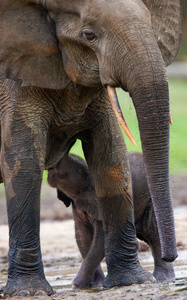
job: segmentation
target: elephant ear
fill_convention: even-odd
[[[182,6],[180,0],[142,0],[150,12],[151,13],[151,17],[153,29],[166,66],[168,66],[174,59],[177,54],[179,47],[182,34]]]
[[[66,207],[69,207],[73,201],[71,201],[73,200],[66,195],[66,194],[61,191],[62,190],[57,189],[57,195],[58,199],[62,201],[64,203]]]
[[[50,24],[47,11],[41,5],[33,4],[31,0],[0,0],[0,79],[8,78],[22,81],[22,86],[36,86],[55,89],[61,89],[65,87],[69,84],[70,80],[63,67],[62,58],[58,45],[58,40],[50,31]]]

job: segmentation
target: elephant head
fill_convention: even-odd
[[[162,248],[162,258],[167,261],[172,261],[177,257],[175,239],[173,215],[169,183],[169,100],[168,85],[165,67],[173,60],[178,50],[181,34],[181,11],[180,0],[79,0],[1,0],[0,55],[0,78],[20,79],[23,86],[36,86],[54,89],[63,89],[72,81],[76,84],[93,87],[101,85],[111,88],[120,87],[131,95],[136,110],[140,131],[144,160],[148,182],[157,220]]]

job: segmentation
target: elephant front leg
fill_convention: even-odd
[[[102,222],[94,220],[91,215],[77,208],[73,205],[73,211],[75,224],[76,240],[83,259],[80,269],[76,277],[74,278],[72,286],[74,288],[83,288],[97,286],[103,286],[104,274],[101,268],[100,263],[104,257],[104,238],[103,233]]]
[[[105,233],[105,251],[108,274],[105,279],[105,287],[130,285],[136,283],[151,282],[155,281],[152,275],[141,266],[138,260],[138,243],[136,237],[134,222],[131,185],[129,166],[126,147],[118,125],[111,111],[111,117],[107,116],[102,110],[102,121],[96,125],[90,133],[88,144],[84,141],[83,146],[85,155],[98,199],[99,213],[102,220]]]
[[[3,292],[5,297],[12,296],[22,296],[46,294],[48,295],[52,294],[52,288],[45,279],[41,255],[39,234],[40,218],[40,192],[43,169],[43,156],[45,152],[41,145],[45,145],[44,139],[38,147],[37,142],[39,128],[34,132],[26,126],[24,122],[9,121],[7,116],[3,130],[2,149],[1,158],[3,169],[3,174],[6,192],[9,228],[9,261],[8,280]]]
[[[135,231],[134,225],[133,214],[130,207],[130,199],[126,198],[121,195],[116,195],[116,197],[109,197],[101,198],[100,210],[103,217],[103,221],[105,224],[105,245],[106,261],[108,272],[108,274],[105,279],[104,286],[109,288],[115,286],[125,286],[135,284],[148,283],[155,282],[155,280],[151,273],[144,269],[140,264],[138,258],[138,244]]]

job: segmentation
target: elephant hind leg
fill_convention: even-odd
[[[171,262],[167,262],[161,259],[161,248],[157,226],[156,220],[152,203],[151,199],[150,199],[145,210],[145,212],[141,220],[136,225],[135,223],[137,233],[137,237],[144,241],[150,246],[154,260],[154,268],[153,275],[156,279],[159,282],[174,280],[175,276],[173,265]]]

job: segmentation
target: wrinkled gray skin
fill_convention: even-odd
[[[41,290],[49,296],[53,291],[45,278],[41,256],[39,232],[40,216],[40,194],[43,170],[55,167],[60,160],[69,150],[76,139],[80,138],[98,199],[98,209],[102,219],[105,237],[105,251],[108,274],[103,285],[107,287],[129,285],[153,280],[153,276],[139,265],[137,250],[138,246],[134,224],[131,181],[127,152],[121,132],[107,94],[106,86],[120,87],[129,92],[136,110],[139,126],[147,179],[157,221],[163,260],[172,262],[177,256],[174,222],[169,180],[169,94],[165,66],[171,63],[178,51],[181,33],[181,13],[180,0],[67,0],[0,0],[0,99],[1,151],[1,170],[6,192],[9,228],[9,261],[8,280],[4,290],[4,296],[27,295],[34,295]]]
[[[75,224],[76,241],[83,258],[83,262],[79,271],[73,282],[73,287],[82,288],[88,287],[103,286],[104,275],[100,265],[101,260],[104,258],[104,233],[101,219],[98,213],[98,202],[94,187],[92,183],[86,162],[78,156],[71,155],[67,155],[59,162],[56,168],[49,170],[48,177],[48,181],[51,186],[57,188],[57,193],[58,197],[67,207],[72,203],[73,212]],[[161,260],[161,250],[157,226],[154,211],[145,173],[142,154],[138,153],[129,153],[129,157],[132,180],[133,196],[135,223],[137,237],[148,243],[151,248],[154,259],[154,270],[153,274],[157,281],[168,281],[174,279],[175,275],[172,263]]]

